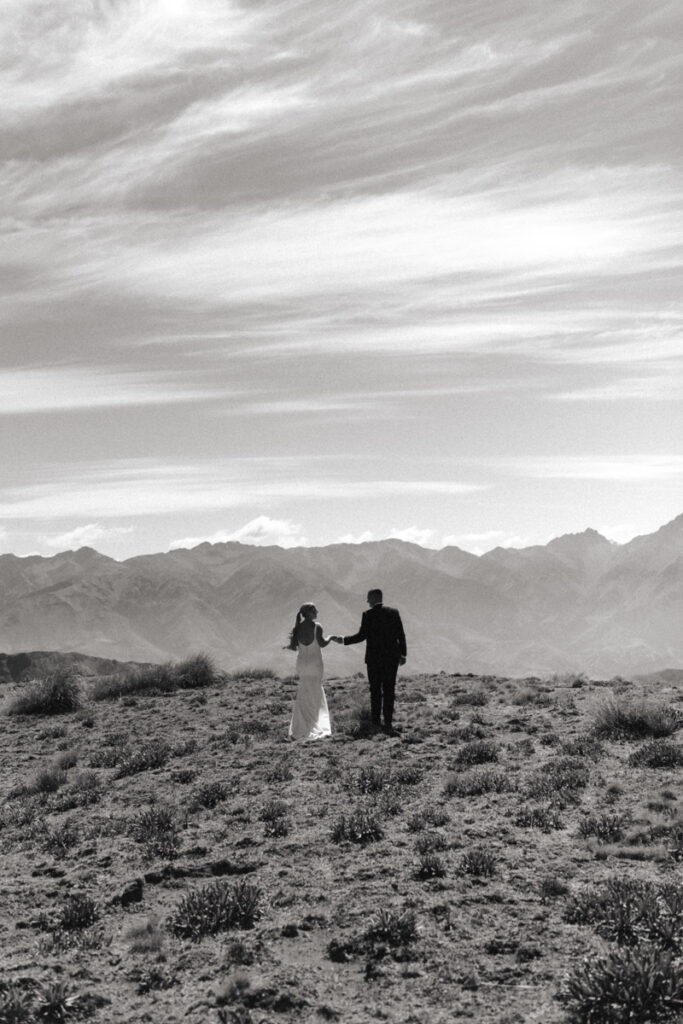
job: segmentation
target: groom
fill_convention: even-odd
[[[377,730],[381,729],[381,717],[383,712],[385,732],[391,736],[397,735],[392,725],[396,678],[399,665],[405,664],[407,654],[406,639],[400,615],[398,610],[384,605],[382,591],[378,589],[371,589],[367,595],[368,610],[363,613],[359,631],[354,635],[342,637],[341,642],[345,645],[367,642],[365,659],[370,689],[372,725]]]

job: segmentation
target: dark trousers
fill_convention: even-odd
[[[392,724],[394,705],[396,677],[399,663],[395,661],[374,661],[367,663],[367,671],[370,688],[371,716],[373,724],[380,725],[383,711],[384,725],[390,728]]]

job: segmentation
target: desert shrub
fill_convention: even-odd
[[[124,938],[129,944],[130,951],[134,953],[157,953],[162,949],[164,942],[164,933],[156,917],[152,916],[142,923],[133,925],[126,931]]]
[[[485,847],[477,847],[466,852],[461,859],[459,865],[460,872],[478,877],[490,877],[495,873],[496,865],[496,860],[492,852]]]
[[[67,771],[75,766],[78,761],[78,756],[76,752],[67,750],[57,755],[54,760],[54,768]]]
[[[562,880],[553,875],[549,875],[542,878],[539,889],[542,901],[545,902],[549,899],[566,895],[569,890],[568,885]]]
[[[546,763],[542,768],[532,774],[527,784],[526,790],[529,798],[547,801],[560,804],[574,803],[578,801],[578,791],[586,787],[589,779],[589,771],[587,767],[579,758],[567,757],[560,757]]]
[[[514,820],[516,826],[530,828],[538,828],[547,833],[553,830],[559,830],[564,828],[564,824],[556,810],[549,806],[539,806],[535,807],[523,806],[519,811]]]
[[[441,858],[436,853],[428,852],[421,855],[419,863],[416,872],[416,877],[421,880],[425,880],[433,878],[443,877],[446,872],[445,866]]]
[[[60,809],[66,810],[75,807],[84,807],[93,805],[99,802],[103,794],[103,784],[99,777],[93,772],[81,772],[71,782],[60,804]]]
[[[157,856],[168,858],[175,856],[179,846],[179,828],[173,809],[161,807],[153,807],[140,813],[131,819],[128,830],[131,837],[135,842],[144,846],[145,856],[151,858]]]
[[[6,710],[9,715],[54,715],[75,711],[81,706],[81,693],[78,681],[70,670],[56,672],[46,678],[27,685],[22,692],[13,699]]]
[[[591,760],[598,761],[605,751],[602,742],[596,736],[590,735],[584,735],[562,743],[560,749],[563,755],[576,758],[588,758]]]
[[[412,910],[400,911],[382,908],[376,918],[370,925],[364,934],[363,938],[371,947],[380,944],[394,948],[407,945],[415,941],[418,937],[416,917]]]
[[[58,927],[66,931],[82,930],[93,924],[99,917],[98,909],[94,900],[86,894],[76,893],[70,897],[60,910],[58,921]]]
[[[286,818],[280,817],[266,822],[264,825],[264,836],[267,838],[279,838],[289,835],[290,827]]]
[[[175,678],[179,687],[185,689],[199,689],[218,685],[221,679],[210,656],[203,653],[198,653],[180,662],[173,667]]]
[[[272,783],[276,783],[290,781],[293,777],[290,761],[283,759],[274,763],[264,774],[265,781]]]
[[[416,785],[422,780],[423,774],[419,767],[412,765],[397,768],[394,772],[392,778],[393,783],[399,786],[411,786]]]
[[[570,1020],[578,1024],[651,1024],[658,1021],[670,1020],[683,1009],[683,965],[669,954],[651,945],[642,945],[628,949],[620,949],[586,959],[573,969],[560,995],[570,1014]]]
[[[59,980],[46,983],[38,985],[35,995],[34,1013],[36,1018],[41,1021],[45,1021],[49,1024],[61,1024],[78,1011],[79,995],[70,994],[67,983]]]
[[[449,776],[446,781],[443,794],[447,797],[457,796],[462,797],[468,797],[486,794],[491,792],[502,793],[513,792],[516,788],[516,783],[508,774],[502,771],[491,769],[486,769],[479,771],[475,771]]]
[[[286,817],[288,809],[287,805],[284,801],[276,799],[271,799],[264,804],[259,815],[259,819],[264,822],[269,822]]]
[[[354,739],[358,739],[369,738],[378,730],[372,720],[370,709],[365,704],[357,706],[351,710],[343,723],[344,731]]]
[[[137,670],[131,673],[121,674],[98,678],[93,684],[91,690],[91,696],[93,700],[98,701],[129,697],[136,694],[172,692],[178,686],[171,664],[163,664]]]
[[[419,836],[416,841],[415,846],[416,852],[420,855],[446,849],[448,845],[447,841],[441,833],[428,832]]]
[[[464,692],[453,695],[452,702],[453,706],[485,706],[488,702],[488,697],[482,691]]]
[[[343,781],[344,788],[350,791],[355,791],[364,794],[378,793],[392,782],[390,770],[373,765],[361,767],[358,771],[349,773]]]
[[[472,765],[490,762],[495,762],[498,760],[499,750],[495,742],[488,740],[479,740],[466,743],[456,754],[454,760],[457,765]]]
[[[476,740],[482,740],[486,738],[486,730],[481,723],[470,721],[467,725],[453,729],[448,735],[447,740],[453,743],[458,741],[469,742]]]
[[[345,841],[350,841],[363,846],[381,839],[384,834],[379,816],[373,807],[359,806],[349,815],[340,815],[335,821],[331,830],[331,837],[334,843],[339,843]]]
[[[111,768],[116,766],[127,754],[126,747],[103,747],[93,752],[90,756],[88,762],[90,768]]]
[[[144,771],[161,767],[166,763],[171,752],[169,746],[163,741],[155,740],[136,751],[127,751],[122,757],[118,767],[117,778],[127,777]]]
[[[198,941],[205,935],[212,935],[238,928],[251,928],[259,915],[262,896],[261,890],[255,885],[241,880],[232,885],[223,881],[218,881],[192,891],[185,895],[169,920],[170,930],[178,937]]]
[[[595,837],[602,843],[617,842],[623,838],[625,829],[629,823],[630,819],[628,815],[610,814],[601,814],[586,817],[579,824],[579,835],[583,838]]]
[[[616,942],[620,945],[634,946],[642,942],[654,942],[664,948],[679,949],[683,938],[683,889],[677,885],[660,885],[631,878],[616,877],[573,896],[569,899],[565,908],[564,919],[570,923],[589,924],[603,938]]]
[[[655,739],[644,744],[629,757],[629,765],[635,767],[666,768],[679,767],[683,765],[683,746],[661,739]]]
[[[276,679],[278,675],[272,669],[263,667],[248,667],[227,674],[227,679],[231,681],[260,681]]]
[[[428,827],[439,827],[447,824],[450,820],[449,814],[440,808],[432,806],[426,806],[421,810],[413,814],[408,818],[407,823],[408,830],[413,833],[421,831]]]
[[[52,829],[48,828],[45,833],[42,844],[44,851],[58,857],[62,857],[80,841],[80,830],[77,822],[72,818],[67,818],[62,824]]]
[[[607,739],[645,739],[649,737],[660,738],[672,735],[681,726],[683,719],[674,709],[668,706],[651,702],[625,703],[613,698],[604,703],[597,711],[592,731],[596,737]]]
[[[191,809],[196,809],[201,808],[210,809],[214,808],[228,797],[229,793],[228,787],[224,783],[217,781],[201,784],[192,794],[190,798],[190,805]]]
[[[36,794],[40,793],[45,794],[55,793],[67,780],[67,773],[62,769],[52,767],[39,770],[27,786],[27,792]]]
[[[13,982],[0,982],[0,1024],[29,1024],[32,1020],[32,1000],[30,994],[21,988]]]

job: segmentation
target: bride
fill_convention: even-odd
[[[289,728],[289,737],[295,740],[311,740],[320,739],[331,735],[331,723],[325,693],[322,685],[323,671],[323,662],[321,648],[326,647],[332,638],[323,636],[322,626],[316,621],[317,609],[313,603],[307,602],[302,605],[297,615],[294,627],[290,635],[288,649],[297,651],[297,660],[296,669],[299,679],[294,709]]]

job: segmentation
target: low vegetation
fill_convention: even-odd
[[[254,668],[223,674],[200,655],[177,665],[139,670],[122,689],[105,680],[96,700],[88,684],[72,677],[80,701],[73,714],[51,710],[7,715],[0,755],[0,860],[6,927],[0,961],[0,1022],[148,1020],[150,1024],[253,1024],[262,1020],[427,1019],[439,1024],[467,1018],[482,1024],[534,1020],[550,1024],[672,1024],[683,1012],[681,981],[683,827],[679,805],[680,737],[675,737],[683,693],[663,684],[643,700],[633,684],[597,685],[585,677],[513,680],[456,676],[417,677],[397,695],[397,738],[368,730],[366,678],[331,679],[326,687],[335,733],[330,741],[300,745],[287,741],[287,726],[297,682]],[[3,707],[8,712],[22,692],[10,686]]]

